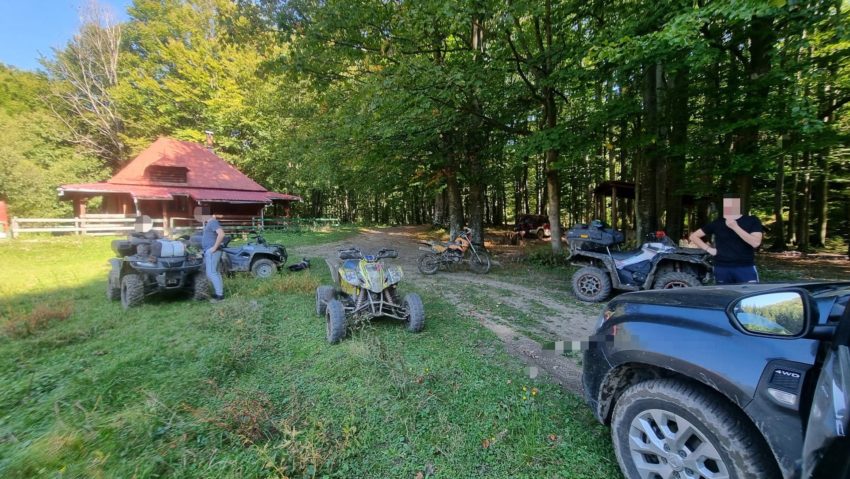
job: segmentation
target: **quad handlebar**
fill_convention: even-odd
[[[397,250],[385,248],[380,249],[374,256],[364,255],[361,250],[355,247],[351,247],[345,249],[339,250],[338,255],[339,259],[346,260],[356,259],[377,260],[387,258],[398,258]]]

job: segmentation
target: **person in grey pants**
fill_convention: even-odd
[[[214,292],[212,299],[213,303],[223,299],[223,279],[217,267],[221,259],[222,252],[220,247],[225,235],[219,220],[222,216],[219,214],[214,214],[206,217],[206,222],[203,229],[203,233],[201,245],[204,250],[204,258],[206,274],[213,286]]]

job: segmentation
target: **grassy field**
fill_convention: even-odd
[[[243,276],[226,280],[227,301],[216,305],[173,298],[154,299],[128,313],[105,299],[106,260],[111,256],[108,238],[60,238],[0,243],[0,477],[534,477],[606,478],[618,476],[607,429],[596,424],[581,400],[555,386],[529,379],[521,363],[507,355],[494,335],[438,297],[421,290],[427,315],[426,330],[415,336],[398,324],[377,321],[360,329],[337,347],[325,343],[323,321],[315,316],[313,295],[316,285],[329,282],[325,268],[279,276],[263,283]],[[351,230],[326,234],[314,233],[273,238],[291,246],[343,239]]]

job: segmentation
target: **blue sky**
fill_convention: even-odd
[[[38,59],[40,53],[48,57],[52,56],[52,47],[63,47],[77,30],[80,24],[79,15],[80,7],[88,4],[90,0],[0,0],[0,62],[27,70],[35,70],[39,68]],[[126,10],[133,0],[99,0],[98,4],[111,7],[117,18],[122,21],[127,19]]]

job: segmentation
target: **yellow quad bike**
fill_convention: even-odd
[[[318,286],[316,293],[316,311],[319,316],[325,316],[327,340],[334,345],[345,337],[349,326],[357,322],[379,317],[387,317],[403,321],[407,326],[408,331],[416,333],[424,328],[424,309],[420,296],[412,292],[400,299],[397,287],[403,276],[402,267],[386,264],[380,260],[387,258],[397,258],[397,251],[390,249],[382,249],[374,255],[364,255],[358,248],[349,248],[338,251],[338,257],[342,262],[335,264],[328,261],[334,286]]]

